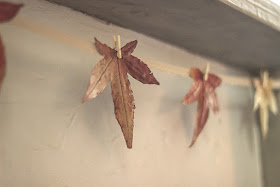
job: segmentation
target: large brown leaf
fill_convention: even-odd
[[[99,53],[105,57],[93,68],[88,88],[84,97],[83,98],[83,102],[95,97],[103,91],[109,81],[111,82],[111,86],[112,94],[114,105],[116,118],[121,128],[128,148],[132,148],[134,120],[134,109],[135,109],[133,93],[131,89],[127,74],[128,73],[133,77],[141,82],[145,84],[155,84],[159,85],[159,82],[155,78],[146,64],[139,59],[131,55],[137,45],[137,41],[132,41],[127,44],[121,49],[122,53],[122,58],[117,58],[117,51],[100,42],[95,38],[95,45]]]
[[[0,2],[0,23],[5,22],[10,20],[15,16],[22,5],[20,4],[16,4],[5,2]],[[3,78],[4,80],[6,64],[6,60],[5,55],[4,48],[0,35],[0,87],[1,89]]]
[[[196,124],[194,130],[193,138],[191,143],[189,147],[191,147],[195,143],[197,138],[201,132],[205,125],[208,118],[209,112],[209,110],[210,106],[213,110],[215,114],[219,112],[219,107],[217,97],[215,91],[216,87],[218,87],[221,83],[221,79],[215,75],[209,73],[208,78],[205,82],[203,74],[198,68],[191,68],[190,73],[190,78],[191,76],[194,80],[194,81],[189,91],[184,98],[182,102],[184,104],[190,104],[194,102],[194,101],[198,101],[197,109],[197,113]]]

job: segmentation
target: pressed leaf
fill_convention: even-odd
[[[193,137],[192,141],[189,147],[193,146],[204,127],[208,118],[209,112],[209,108],[212,108],[215,114],[217,114],[219,110],[219,107],[217,97],[215,90],[221,83],[222,81],[220,78],[213,74],[208,73],[208,78],[205,82],[203,74],[198,68],[191,68],[189,73],[190,75],[194,80],[194,81],[189,91],[184,98],[182,102],[184,104],[190,104],[194,102],[194,101],[198,101],[197,108],[197,114]]]
[[[16,4],[5,2],[0,2],[0,22],[3,22],[11,20],[17,13],[21,7],[22,6],[24,5],[20,4]]]
[[[254,105],[253,110],[256,111],[259,107],[260,122],[262,133],[263,139],[265,139],[267,135],[269,128],[269,124],[268,126],[269,121],[268,116],[269,118],[268,109],[270,109],[273,114],[277,116],[278,111],[277,102],[274,94],[272,88],[272,81],[268,79],[268,74],[266,71],[263,75],[263,79],[262,81],[258,79],[254,79],[254,85],[256,89],[255,95],[254,98]]]
[[[122,48],[122,58],[117,58],[117,51],[111,48],[95,39],[95,44],[98,52],[105,57],[93,68],[88,88],[83,98],[83,102],[95,97],[103,91],[109,81],[111,82],[112,98],[113,98],[115,114],[118,122],[121,128],[128,148],[132,148],[133,137],[134,117],[134,109],[135,109],[133,93],[131,89],[127,74],[128,73],[133,77],[143,83],[148,84],[159,84],[145,63],[141,61],[137,58],[131,55],[137,45],[137,41],[130,42],[123,47]]]

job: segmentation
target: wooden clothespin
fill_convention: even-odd
[[[267,87],[268,85],[269,79],[269,75],[268,71],[264,71],[262,74],[262,83],[264,87]]]
[[[118,58],[122,58],[121,49],[120,35],[118,35],[117,38],[117,44],[118,42],[117,49],[118,53],[117,54]]]
[[[117,40],[115,35],[114,37],[113,35],[113,47],[116,51],[117,49],[117,54],[118,58],[122,58],[121,49],[120,35],[117,35]]]
[[[113,49],[117,50],[116,49],[117,47],[117,43],[116,36],[113,36]]]
[[[208,76],[210,69],[210,65],[211,64],[207,63],[204,74],[204,80],[207,81],[208,80]]]

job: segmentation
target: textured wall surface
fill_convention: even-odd
[[[0,96],[0,186],[17,187],[104,186],[173,186],[214,187],[218,186],[237,187],[262,187],[262,177],[258,130],[252,111],[252,95],[251,88],[235,87],[224,84],[217,91],[221,108],[220,115],[216,117],[211,113],[207,125],[193,148],[187,148],[191,140],[195,117],[196,105],[185,106],[180,103],[191,84],[191,79],[169,74],[151,69],[161,84],[157,86],[143,85],[129,77],[136,101],[134,139],[132,151],[127,149],[119,126],[114,115],[110,87],[106,88],[103,94],[85,104],[81,104],[81,99],[87,87],[91,69],[102,57],[94,52],[89,52],[57,42],[10,24],[0,25],[0,31],[6,46],[8,72]],[[112,41],[112,35],[118,33],[122,36],[122,43],[138,38],[139,44],[134,53],[135,55],[158,61],[169,62],[180,67],[197,66],[203,68],[207,62],[211,62],[211,70],[217,73],[243,75],[244,73],[223,66],[217,63],[139,34],[112,25],[108,25],[68,9],[41,1],[25,0],[26,5],[19,16],[35,20],[88,41],[92,41],[94,36],[110,45]]]
[[[274,114],[270,114],[270,122],[269,124],[270,128],[269,133],[266,140],[262,143],[262,157],[263,167],[264,179],[264,183],[266,187],[278,187],[280,183],[279,173],[280,163],[279,154],[280,156],[279,139],[280,130],[279,125],[279,117],[276,117],[272,115]]]
[[[270,111],[269,118],[269,130],[267,138],[263,141],[261,145],[262,153],[263,172],[264,178],[264,183],[266,187],[278,187],[280,183],[279,173],[280,167],[280,156],[279,158],[280,152],[279,142],[280,138],[279,136],[280,132],[279,120],[279,116],[274,116]],[[280,96],[280,92],[276,90],[276,95],[278,99],[278,106],[280,106],[279,100]],[[280,71],[276,76],[280,77]]]

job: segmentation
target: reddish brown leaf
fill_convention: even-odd
[[[207,81],[204,80],[204,77],[202,72],[197,68],[191,68],[190,72],[190,76],[194,79],[194,84],[193,82],[192,86],[187,94],[184,98],[182,102],[184,104],[190,104],[194,102],[194,101],[198,101],[197,109],[197,113],[196,124],[194,130],[193,138],[191,143],[189,147],[191,147],[195,143],[197,138],[201,132],[205,125],[208,118],[209,112],[209,110],[210,106],[213,110],[215,114],[219,111],[219,107],[217,97],[215,92],[215,88],[219,86],[221,83],[221,79],[215,75],[213,74],[209,74],[208,77]]]
[[[159,84],[157,80],[154,77],[147,65],[145,64],[137,58],[131,55],[135,48],[138,41],[132,41],[125,45],[122,49],[122,58],[117,58],[117,51],[111,48],[95,39],[95,44],[98,52],[105,57],[93,68],[92,73],[87,91],[83,99],[83,102],[95,97],[103,91],[109,81],[111,82],[111,87],[116,117],[121,128],[128,148],[132,148],[133,135],[133,131],[134,109],[135,109],[133,93],[130,87],[130,83],[128,79],[127,73],[129,73],[136,79],[143,83],[148,84]]]
[[[0,2],[0,22],[3,22],[11,20],[17,13],[21,7],[22,6],[24,5],[20,4],[16,4],[5,2]]]

